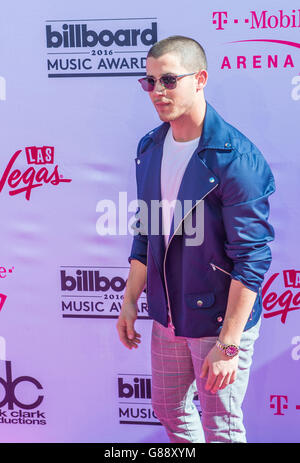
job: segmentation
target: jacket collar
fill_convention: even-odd
[[[197,150],[199,152],[205,149],[227,150],[232,148],[231,139],[228,124],[224,120],[210,104],[206,101],[206,108],[202,131]],[[163,142],[171,123],[165,122],[148,134],[152,138],[154,142],[159,144]]]

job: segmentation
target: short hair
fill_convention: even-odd
[[[197,72],[201,69],[207,69],[207,61],[205,52],[202,46],[195,40],[191,38],[183,36],[178,35],[174,35],[161,40],[153,45],[148,52],[147,57],[152,57],[156,59],[163,55],[167,53],[174,53],[180,58],[180,62],[188,71],[193,72],[197,71]]]

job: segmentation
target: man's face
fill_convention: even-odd
[[[171,90],[164,88],[159,81],[157,81],[154,89],[149,95],[161,120],[167,122],[175,120],[184,115],[188,115],[196,103],[196,98],[197,80],[195,74],[178,79],[176,88]],[[192,72],[183,67],[180,63],[180,58],[174,53],[168,53],[156,59],[152,57],[149,57],[146,64],[147,76],[151,76],[158,80],[164,74],[180,75]],[[200,70],[195,69],[196,72]]]

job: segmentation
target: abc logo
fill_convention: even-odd
[[[0,377],[0,384],[3,386],[5,393],[3,400],[0,403],[0,408],[8,404],[8,409],[11,410],[14,408],[14,404],[20,408],[28,410],[38,407],[41,403],[44,396],[40,395],[37,397],[36,401],[30,404],[25,404],[20,401],[16,396],[15,392],[16,386],[22,382],[27,382],[31,383],[39,390],[43,389],[41,385],[35,378],[28,376],[21,376],[13,380],[12,377],[12,370],[10,361],[6,361],[6,381]]]

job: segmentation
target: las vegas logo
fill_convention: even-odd
[[[263,288],[262,293],[264,313],[264,318],[270,318],[279,316],[282,323],[285,324],[289,312],[294,312],[300,309],[300,271],[293,269],[283,270],[282,273],[283,281],[285,289],[278,292],[273,288],[278,282],[279,272],[273,274],[266,282]]]
[[[6,185],[9,189],[9,195],[13,196],[18,194],[25,193],[25,198],[29,201],[33,189],[49,184],[56,186],[62,183],[70,182],[73,180],[65,178],[59,173],[57,163],[54,167],[54,146],[45,146],[39,147],[35,146],[25,147],[26,158],[28,167],[22,172],[20,168],[15,168],[15,163],[18,161],[22,154],[22,150],[16,151],[11,158],[1,176],[1,171],[0,173],[0,194]]]

